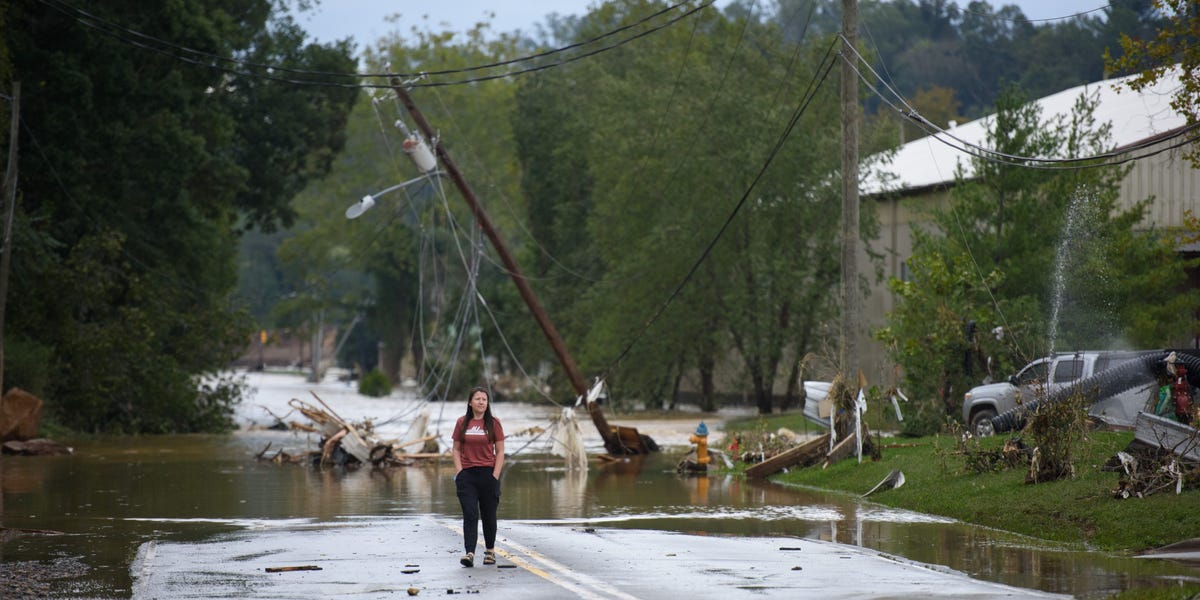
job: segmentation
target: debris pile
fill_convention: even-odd
[[[1105,465],[1105,469],[1120,472],[1121,476],[1113,495],[1119,499],[1142,498],[1164,490],[1180,494],[1184,489],[1200,488],[1200,431],[1188,423],[1196,422],[1190,419],[1178,420],[1143,412],[1138,415],[1134,432],[1135,438],[1124,451],[1120,452]]]
[[[780,471],[794,467],[803,468],[820,464],[823,469],[850,456],[857,456],[859,461],[865,456],[878,461],[881,457],[881,448],[862,416],[866,408],[866,380],[860,375],[856,394],[839,376],[830,383],[825,395],[820,401],[829,403],[834,427],[826,433],[799,443],[795,434],[789,430],[782,428],[774,433],[766,434],[739,434],[729,448],[735,452],[742,450],[739,457],[743,462],[756,463],[746,469],[745,473],[748,478],[764,478]],[[807,402],[818,400],[810,397]]]
[[[734,435],[728,442],[727,450],[742,462],[753,464],[762,462],[787,451],[794,447],[797,442],[797,435],[789,429],[781,427],[775,432],[740,432]]]
[[[269,457],[270,443],[257,455],[257,459],[276,463],[311,464],[315,466],[333,465],[352,468],[367,464],[377,467],[412,465],[415,459],[442,457],[443,453],[437,452],[436,436],[424,434],[429,417],[426,412],[415,420],[406,440],[382,440],[375,434],[373,425],[369,420],[355,423],[343,419],[318,396],[312,393],[321,407],[293,398],[288,404],[309,420],[310,425],[293,421],[285,423],[281,417],[276,417],[278,428],[320,433],[319,449],[295,455],[280,450]],[[423,453],[407,454],[404,449],[419,444],[425,445]],[[430,442],[434,442],[430,451]]]
[[[1121,472],[1117,488],[1112,492],[1116,499],[1143,498],[1162,491],[1167,491],[1179,494],[1186,489],[1200,488],[1200,463],[1186,460],[1172,454],[1156,451],[1150,448],[1132,452],[1121,451],[1104,468]]]

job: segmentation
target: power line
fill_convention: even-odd
[[[658,25],[616,41],[609,45],[553,62],[504,73],[447,81],[431,81],[423,83],[418,80],[438,74],[452,74],[490,68],[482,66],[442,71],[404,74],[369,74],[311,71],[267,64],[249,62],[198,51],[121,27],[55,0],[38,0],[43,3],[62,12],[80,23],[135,47],[143,48],[183,62],[235,75],[296,85],[324,87],[363,89],[391,89],[392,83],[351,83],[313,79],[298,79],[273,75],[274,72],[292,73],[296,75],[329,78],[360,78],[378,76],[411,78],[406,84],[410,87],[437,87],[469,84],[512,77],[562,66],[615,49],[672,25],[711,5],[716,0],[709,0]],[[223,66],[222,62],[245,68],[263,69],[268,73],[259,73]],[[601,39],[642,23],[649,18],[597,37]],[[531,60],[531,56],[493,64],[504,65]],[[592,43],[588,41],[558,50],[560,52]],[[83,18],[69,14],[69,9],[87,16]],[[171,50],[188,53],[199,58],[181,55]],[[144,41],[143,39],[165,46],[160,47]],[[550,55],[557,52],[546,52]]]
[[[1114,166],[1161,153],[1190,143],[1196,138],[1188,138],[1181,142],[1143,155],[1133,156],[1133,152],[1181,137],[1199,128],[1200,123],[1187,125],[1175,130],[1164,137],[1148,138],[1114,150],[1085,157],[1065,158],[1048,158],[1008,154],[967,141],[950,131],[937,126],[931,122],[910,105],[905,98],[885,81],[857,51],[853,50],[857,58],[891,93],[905,108],[900,108],[876,87],[855,64],[851,63],[851,67],[867,87],[888,106],[923,129],[940,142],[968,155],[999,164],[1046,170],[1070,170]]]
[[[960,9],[963,14],[969,14],[977,16],[1016,23],[1025,22],[1035,23],[1066,20],[1084,16],[1093,13],[1101,11],[1112,7],[1111,3],[1099,7],[1063,16],[1037,19],[1030,19],[1026,17],[1020,18],[1013,18],[1002,16],[996,13],[986,13],[978,11],[973,11],[966,8]]]
[[[455,74],[487,69],[530,61],[586,46],[631,29],[688,4],[692,0],[686,0],[669,6],[633,22],[585,40],[530,55],[484,64],[460,68],[412,73],[347,73],[296,69],[273,64],[239,60],[193,49],[119,25],[61,0],[38,0],[43,3],[66,13],[71,10],[89,20],[115,30],[122,31],[132,36],[185,52],[200,57],[241,66],[259,68],[304,75],[342,77],[356,79],[368,77],[401,78]],[[708,0],[696,8],[702,9],[710,5],[716,0]]]

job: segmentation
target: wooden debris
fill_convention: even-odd
[[[436,439],[439,436],[433,435],[428,435],[421,438],[415,439],[400,443],[393,444],[391,447],[394,449],[400,449],[409,446],[419,444],[423,444],[428,441]]]
[[[0,449],[0,453],[9,455],[36,456],[68,455],[73,454],[73,448],[46,438],[35,438],[27,441],[12,440],[4,442]]]
[[[832,448],[826,456],[825,460],[822,464],[822,470],[853,454],[857,446],[857,436],[853,433],[850,434]]]
[[[289,407],[310,419],[311,425],[290,422],[291,429],[317,433],[321,435],[317,450],[294,455],[280,450],[273,455],[267,455],[272,445],[268,444],[255,456],[258,461],[269,461],[275,464],[309,464],[317,466],[331,465],[351,468],[367,464],[377,468],[412,465],[415,459],[434,459],[448,457],[450,452],[437,452],[437,435],[424,435],[428,419],[415,421],[412,430],[419,433],[418,437],[401,442],[394,440],[381,440],[375,435],[371,422],[352,423],[342,418],[318,396],[312,393],[320,407],[295,399],[289,400]],[[427,452],[405,453],[403,448],[420,445]],[[282,422],[283,418],[273,415],[277,422]]]
[[[43,410],[43,401],[38,397],[15,386],[0,398],[0,442],[13,441],[25,441],[35,438],[40,426]]]
[[[746,469],[745,474],[747,478],[763,478],[796,465],[807,466],[816,462],[823,454],[823,449],[829,444],[829,433],[821,435],[780,454],[776,455]]]
[[[349,429],[343,428],[325,441],[322,447],[322,451],[320,464],[325,465],[331,462],[334,451],[339,445],[341,441],[349,431]]]
[[[321,567],[314,565],[304,565],[300,566],[267,567],[264,571],[271,573],[285,572],[302,571],[318,571],[323,569]]]
[[[23,535],[64,535],[64,532],[55,530],[24,528],[12,528],[0,526],[0,542],[7,541]]]
[[[1162,448],[1150,446],[1136,439],[1124,451],[1120,452],[1104,466],[1104,470],[1121,472],[1117,487],[1113,492],[1113,497],[1118,499],[1143,498],[1164,491],[1180,494],[1186,490],[1200,488],[1200,463],[1184,459]]]

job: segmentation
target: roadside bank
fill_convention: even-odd
[[[1185,490],[1181,495],[1166,491],[1144,498],[1115,499],[1113,492],[1118,486],[1118,474],[1100,468],[1133,440],[1132,432],[1094,432],[1081,447],[1074,478],[1026,485],[1024,469],[1016,468],[980,473],[968,473],[949,436],[883,440],[882,458],[878,461],[846,459],[825,469],[815,468],[797,469],[771,477],[772,482],[837,491],[856,496],[864,494],[896,469],[905,474],[905,485],[874,494],[869,499],[882,505],[936,515],[1088,549],[1133,554],[1194,538],[1200,537],[1200,510],[1196,510],[1199,491]],[[982,447],[1000,449],[1007,436],[998,436],[981,440]]]

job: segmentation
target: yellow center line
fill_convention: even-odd
[[[606,600],[610,598],[618,598],[624,600],[638,600],[636,596],[632,596],[588,575],[576,572],[570,568],[544,556],[533,550],[510,540],[505,543],[508,547],[518,550],[519,554],[501,549],[499,542],[495,550],[498,554],[522,569],[570,591],[580,598],[586,598],[590,600]],[[462,528],[439,520],[438,523],[462,535]],[[544,569],[529,561],[540,563]]]

